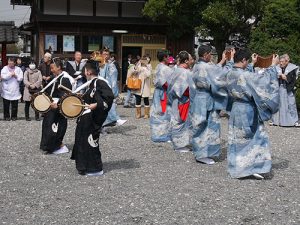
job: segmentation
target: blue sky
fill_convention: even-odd
[[[18,26],[22,25],[24,23],[29,21],[30,13],[30,7],[26,6],[15,6],[15,8],[13,11],[13,7],[14,6],[10,5],[10,0],[0,0],[0,21],[15,21],[15,25]]]

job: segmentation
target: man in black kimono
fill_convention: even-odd
[[[76,168],[81,175],[96,176],[103,174],[101,155],[99,148],[99,139],[101,128],[113,103],[114,97],[113,93],[106,80],[97,76],[97,69],[95,61],[87,61],[85,68],[85,76],[90,83],[86,91],[83,95],[83,99],[85,104],[89,105],[84,112],[81,117],[78,118],[75,136],[75,142],[72,154],[71,159],[75,160]]]
[[[62,85],[72,90],[72,78],[64,71],[62,71],[63,65],[62,61],[59,59],[54,59],[50,65],[51,71],[54,76],[53,83],[47,88],[45,92],[52,97],[53,101],[51,104],[51,110],[44,115],[42,126],[42,136],[40,145],[40,149],[50,154],[60,154],[69,152],[68,148],[63,144],[63,139],[66,132],[67,126],[67,119],[63,117],[63,115],[59,113],[58,105],[62,96],[64,95],[64,91],[60,90],[57,86]]]

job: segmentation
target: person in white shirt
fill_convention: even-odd
[[[2,89],[2,93],[1,95],[3,99],[4,116],[4,120],[9,121],[9,120],[13,120],[13,121],[17,120],[18,104],[18,102],[21,97],[20,89],[19,84],[23,79],[23,73],[21,69],[19,67],[15,66],[16,61],[15,58],[8,58],[8,65],[4,67],[1,71]],[[11,115],[10,112],[10,105],[11,107]]]

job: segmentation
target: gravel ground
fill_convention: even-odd
[[[143,119],[137,120],[133,119],[134,109],[123,109],[120,105],[118,109],[123,118],[130,120],[123,126],[108,129],[109,134],[101,138],[101,149],[103,156],[105,176],[99,177],[87,177],[78,175],[75,168],[74,162],[69,159],[70,154],[56,156],[52,155],[44,155],[39,149],[39,144],[41,132],[41,122],[34,121],[28,122],[24,120],[24,116],[22,112],[20,120],[7,122],[0,119],[1,158],[0,163],[0,220],[2,224],[105,224],[113,225],[142,224],[184,225],[203,224],[300,224],[300,215],[299,178],[300,169],[299,158],[300,142],[299,138],[300,128],[288,128],[268,127],[273,150],[273,171],[269,179],[261,181],[248,179],[240,180],[229,178],[226,169],[226,128],[227,120],[223,118],[223,153],[220,162],[212,166],[207,166],[195,162],[191,153],[175,153],[172,149],[170,144],[155,144],[150,141],[150,133],[148,121]],[[71,148],[74,141],[75,121],[70,121],[65,139],[65,143]],[[20,112],[24,105],[20,104]]]

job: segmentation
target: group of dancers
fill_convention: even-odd
[[[269,121],[278,110],[281,105],[279,80],[285,78],[286,82],[289,74],[284,74],[283,64],[279,63],[279,55],[273,55],[271,66],[256,73],[254,66],[258,56],[246,49],[238,48],[232,48],[229,55],[224,51],[222,58],[218,64],[211,63],[212,50],[210,46],[203,45],[198,48],[199,61],[194,66],[194,60],[188,52],[182,50],[177,57],[177,65],[172,68],[168,66],[168,51],[159,51],[157,55],[159,63],[155,71],[154,90],[150,116],[151,139],[155,142],[171,142],[176,152],[188,152],[192,150],[197,162],[211,165],[215,163],[221,152],[221,132],[220,114],[225,111],[229,114],[228,143],[227,157],[229,174],[234,178],[240,178],[252,176],[257,179],[264,179],[264,175],[271,171],[271,155],[268,136],[264,127],[264,121]],[[70,152],[62,142],[67,128],[67,119],[60,113],[58,106],[65,93],[61,86],[73,90],[79,90],[87,107],[78,119],[75,134],[75,142],[72,153],[71,159],[75,160],[76,168],[81,175],[95,176],[103,174],[101,155],[99,147],[99,137],[103,127],[116,123],[120,123],[120,119],[116,112],[116,104],[115,100],[118,95],[116,68],[108,61],[109,55],[109,49],[103,49],[98,56],[106,62],[100,66],[96,56],[82,65],[78,63],[70,63],[72,69],[68,73],[63,70],[63,61],[56,57],[51,61],[50,68],[54,78],[47,85],[45,91],[53,100],[51,108],[44,116],[40,148],[48,153],[58,154]],[[79,82],[82,78],[86,79],[85,84]],[[295,69],[297,75],[298,67],[290,67]],[[73,77],[77,74],[79,79]]]
[[[280,59],[279,65],[279,55],[273,55],[272,64],[267,68],[255,72],[254,65],[258,58],[257,54],[251,54],[248,49],[240,48],[232,48],[229,55],[224,51],[221,61],[217,64],[211,63],[211,47],[204,45],[198,48],[199,61],[191,69],[192,57],[187,51],[180,52],[177,57],[177,65],[174,70],[167,66],[168,52],[160,51],[157,56],[160,63],[156,69],[155,88],[151,110],[150,122],[152,142],[171,142],[176,152],[188,152],[192,150],[197,162],[212,165],[221,154],[220,113],[225,111],[229,114],[228,131],[228,146],[227,151],[228,171],[232,178],[252,177],[258,179],[264,179],[264,175],[271,171],[271,155],[268,135],[264,126],[264,121],[269,121],[283,104],[280,98],[279,82],[287,84],[288,80],[283,68],[288,65],[281,63],[284,54]],[[296,74],[298,73],[298,67],[290,66]]]

